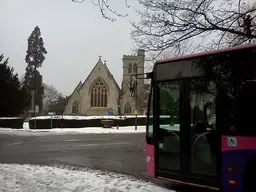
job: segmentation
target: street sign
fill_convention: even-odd
[[[39,106],[37,104],[35,107],[35,112],[38,113],[39,113]]]
[[[114,109],[110,108],[108,110],[108,115],[113,115],[113,110]]]
[[[54,112],[48,112],[48,116],[49,114],[51,117],[51,122],[50,127],[52,130],[53,125],[52,118],[53,115],[57,114]]]

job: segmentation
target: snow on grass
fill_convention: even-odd
[[[77,171],[59,168],[55,167],[43,166],[29,165],[7,164],[0,164],[0,181],[1,191],[7,191],[16,192],[20,191],[29,192],[57,192],[62,191],[68,192],[72,191],[77,192],[93,192],[139,192],[175,192],[170,190],[157,186],[152,183],[136,179],[136,178],[125,175],[108,172],[87,170],[88,171]]]
[[[81,120],[100,119],[120,119],[131,118],[135,118],[135,115],[121,116],[106,116],[108,115],[104,116],[78,116],[62,115],[64,116],[60,115],[56,115],[52,116],[46,115],[48,116],[39,116],[35,118],[38,119],[52,119],[50,118],[55,119],[67,119],[74,120],[72,119]],[[144,117],[144,118],[147,116],[143,115],[138,115],[137,117],[139,118]],[[33,118],[35,117],[31,118],[31,119],[35,119]]]
[[[2,118],[3,120],[10,119],[25,119],[21,117],[0,117],[0,121]]]
[[[0,134],[10,135],[25,136],[39,136],[56,135],[75,134],[96,134],[121,133],[142,133],[146,131],[146,126],[138,126],[136,131],[135,126],[119,127],[119,130],[115,127],[111,128],[91,127],[81,128],[67,128],[41,129],[33,129],[25,128],[26,125],[24,123],[24,128],[22,129],[2,128],[0,128]]]
[[[29,130],[30,129],[29,124],[29,122],[24,122],[23,125],[23,129]]]
[[[100,116],[81,116],[63,115],[57,115],[49,116],[51,115],[48,115],[44,116],[37,116],[36,119],[68,119],[72,120],[73,119],[82,120],[99,119],[120,119],[131,118],[135,118],[135,115],[117,116],[112,115]],[[0,119],[19,119],[23,117],[21,117],[0,117]],[[160,118],[170,118],[170,116],[168,115],[161,115]],[[147,116],[145,115],[137,115],[138,118],[144,118]],[[34,119],[34,117],[33,117],[29,119]],[[149,116],[152,117],[154,116]]]

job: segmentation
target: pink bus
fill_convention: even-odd
[[[256,138],[256,44],[252,44],[215,51],[167,59],[156,62],[152,72],[147,74],[147,78],[151,78],[151,88],[148,106],[146,140],[146,168],[149,176],[172,182],[177,187],[182,187],[186,186],[211,190],[215,191],[234,192],[248,192],[256,191]]]

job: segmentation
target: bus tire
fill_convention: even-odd
[[[247,164],[244,171],[243,180],[243,191],[245,192],[249,192],[256,191],[256,177],[254,177],[254,176],[256,172],[256,157],[254,157],[250,159]]]

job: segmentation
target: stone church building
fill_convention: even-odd
[[[127,115],[136,113],[136,98],[132,97],[129,89],[130,85],[130,75],[137,73],[144,73],[144,67],[145,51],[140,49],[136,55],[124,55],[122,61],[123,59],[123,68],[122,87],[120,88],[107,66],[106,61],[102,62],[101,56],[98,61],[88,76],[82,84],[81,80],[74,90],[70,97],[64,110],[64,114],[69,115],[107,115],[111,113],[114,115]],[[137,79],[137,114],[144,114],[145,106],[144,107],[145,93],[145,85],[143,79]]]

